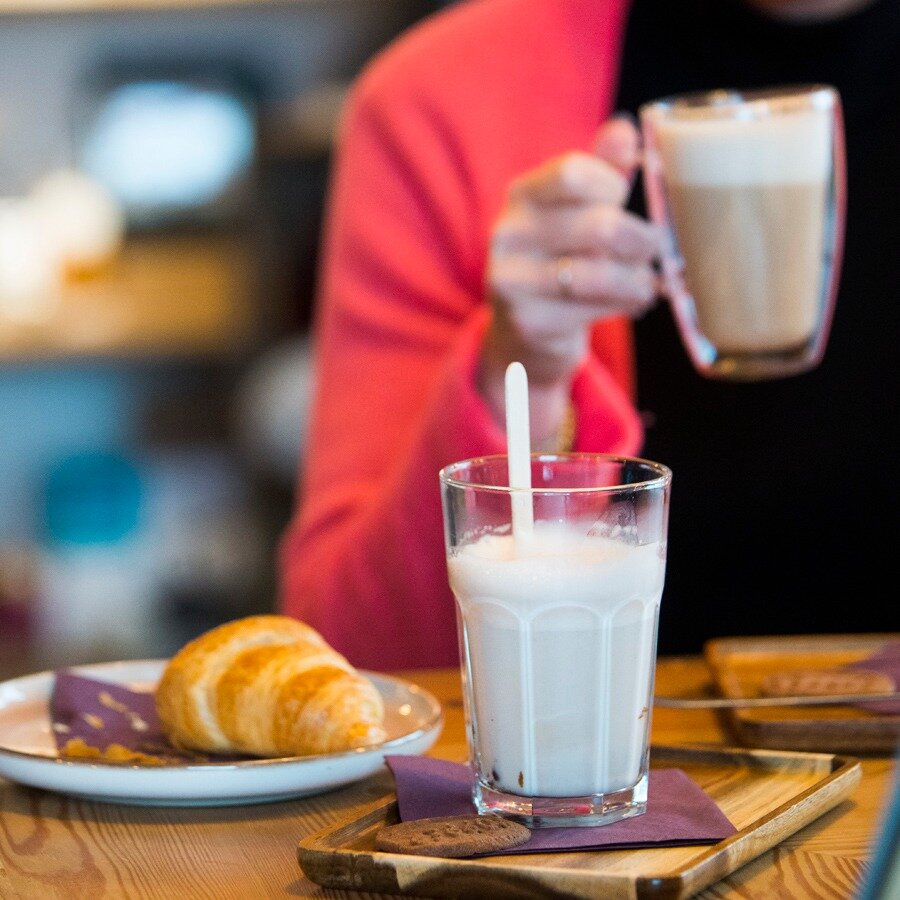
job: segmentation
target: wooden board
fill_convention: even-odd
[[[739,743],[758,748],[804,750],[839,753],[892,753],[900,741],[900,716],[877,715],[853,706],[779,707],[730,710],[722,714]],[[704,648],[704,655],[717,689],[725,698],[760,697],[760,685],[764,677],[772,672],[800,668],[831,668],[859,661],[874,654],[888,643],[900,640],[900,633],[878,634],[785,636],[720,638],[709,641]]]
[[[623,850],[512,855],[470,859],[445,859],[386,853],[373,849],[377,830],[399,820],[393,793],[365,808],[363,812],[302,839],[298,846],[298,861],[307,878],[325,887],[432,897],[487,896],[493,898],[531,897],[688,898],[769,849],[849,797],[862,778],[859,760],[826,754],[792,753],[690,745],[681,747],[652,747],[651,764],[655,767],[679,767],[705,789],[739,831],[715,845]]]

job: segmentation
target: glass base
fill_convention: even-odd
[[[612,792],[594,794],[581,797],[527,797],[500,791],[476,780],[473,790],[473,800],[479,814],[499,814],[519,822],[530,828],[549,827],[587,827],[607,824],[643,814],[646,810],[648,785],[648,776],[646,772],[634,786]]]
[[[797,348],[791,348],[760,353],[721,352],[708,360],[694,359],[695,368],[708,378],[749,382],[789,377],[801,374],[816,368],[820,361],[821,354],[811,355],[808,345]]]

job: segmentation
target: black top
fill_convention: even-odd
[[[900,527],[900,444],[897,437],[900,336],[900,1],[880,0],[859,13],[831,23],[790,24],[770,19],[732,0],[635,0],[626,34],[618,107],[635,113],[642,102],[677,92],[722,88],[749,88],[791,83],[828,83],[838,88],[844,105],[848,174],[848,207],[844,261],[834,320],[824,361],[812,372],[775,381],[729,384],[694,373],[664,302],[637,323],[638,399],[648,428],[643,454],[667,464],[674,470],[666,583],[661,612],[659,648],[661,653],[696,652],[709,637],[752,634],[850,632],[900,630]],[[631,206],[643,214],[641,185],[638,181]]]

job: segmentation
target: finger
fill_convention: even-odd
[[[504,217],[497,225],[494,235],[494,250],[499,251],[537,251],[550,256],[569,255],[610,256],[624,262],[650,262],[659,257],[662,249],[662,237],[658,228],[645,220],[616,206],[591,204],[587,206],[525,207]]]
[[[626,316],[632,319],[640,318],[650,306],[639,303],[618,304],[606,303],[601,304],[571,299],[547,298],[537,302],[520,306],[515,312],[515,330],[518,337],[542,355],[556,353],[557,341],[571,339],[573,335],[581,333],[594,322],[614,316]]]
[[[613,311],[630,315],[644,311],[654,302],[656,294],[656,277],[651,265],[626,263],[605,258],[601,259],[580,256],[543,260],[541,281],[543,289],[565,299],[587,304],[605,312]]]
[[[598,129],[594,144],[594,151],[598,157],[612,166],[628,179],[632,178],[640,162],[640,134],[631,117],[620,112],[608,120]]]
[[[515,295],[555,299],[590,306],[593,319],[602,313],[609,314],[619,313],[633,315],[645,312],[655,301],[657,293],[657,279],[652,267],[647,264],[626,263],[613,260],[578,256],[560,259],[525,255],[499,258],[491,267],[490,278],[493,288],[502,295],[511,296]]]
[[[510,187],[508,197],[510,203],[522,203],[535,206],[597,202],[622,205],[627,198],[630,186],[627,178],[612,165],[593,154],[576,151],[572,151],[549,161],[515,180]]]

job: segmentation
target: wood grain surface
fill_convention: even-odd
[[[700,747],[653,747],[652,766],[680,768],[707,792],[739,831],[714,845],[498,856],[480,859],[435,859],[378,851],[376,841],[381,829],[398,821],[397,805],[393,793],[355,819],[341,821],[301,841],[298,846],[299,865],[311,879],[322,886],[414,895],[454,897],[473,892],[494,898],[541,897],[678,898],[689,897],[756,857],[851,796],[860,782],[861,770],[858,760],[821,754]]]
[[[340,819],[353,818],[391,789],[390,777],[385,771],[359,783],[312,798],[262,805],[198,809],[125,806],[78,800],[0,780],[0,899],[8,900],[98,900],[107,898],[138,898],[142,900],[249,900],[285,897],[359,898],[359,892],[324,889],[304,877],[296,858],[298,841]],[[700,898],[829,898],[843,900],[852,897],[866,870],[879,819],[892,782],[894,763],[892,755],[874,755],[861,758],[862,781],[849,798],[744,866],[699,892]],[[446,722],[443,735],[428,755],[462,761],[465,757],[465,739],[458,673],[452,669],[400,673],[433,692],[445,706]],[[653,738],[655,744],[707,743],[720,746],[733,741],[718,714],[705,710],[659,710],[654,713]],[[709,672],[701,658],[660,659],[656,690],[671,695],[694,695],[710,688]]]

